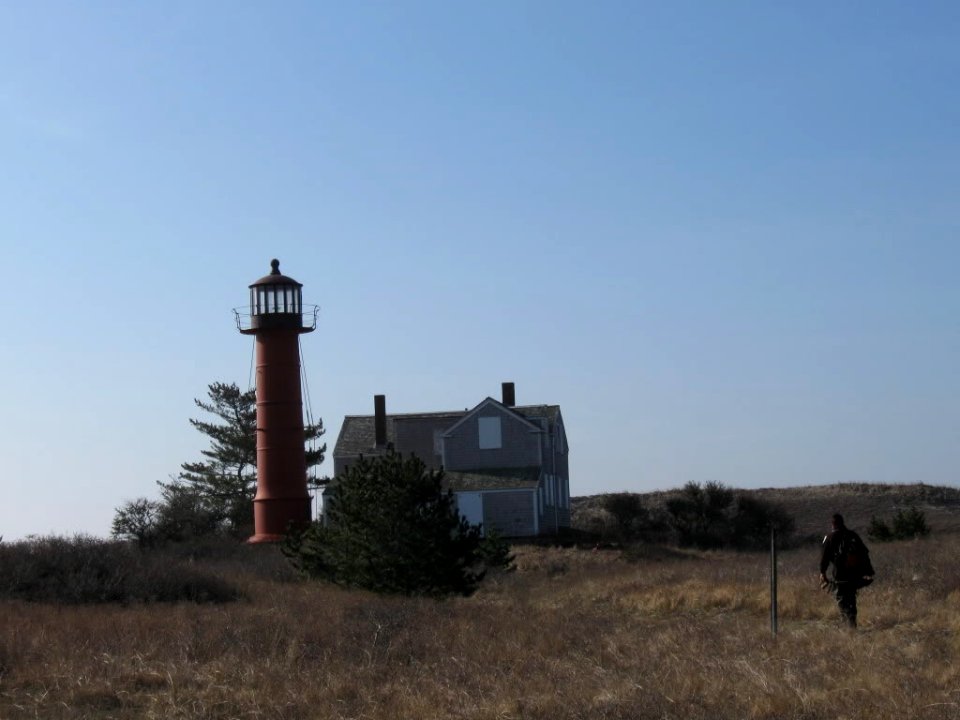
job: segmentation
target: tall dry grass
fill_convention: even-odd
[[[228,605],[71,607],[5,602],[0,607],[0,718],[473,718],[960,718],[960,573],[956,561],[960,540],[952,537],[873,548],[879,581],[861,594],[861,630],[854,635],[842,630],[832,598],[816,589],[816,547],[786,552],[781,563],[781,633],[776,641],[769,636],[765,556],[647,549],[631,562],[612,552],[518,548],[516,572],[492,579],[473,597],[444,601],[381,597],[314,584],[277,582],[237,570],[233,578],[247,600]]]

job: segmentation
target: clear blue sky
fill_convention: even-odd
[[[314,410],[327,424],[330,451],[344,414],[372,413],[372,395],[383,392],[393,413],[468,407],[514,380],[519,403],[560,403],[570,432],[572,494],[663,488],[698,479],[749,487],[858,481],[960,483],[960,4],[953,2],[539,2],[484,3],[13,2],[0,4],[0,202],[3,290],[0,534],[107,532],[115,505],[147,494],[206,445],[186,421],[211,380],[248,382],[251,340],[236,333],[231,312],[275,256],[322,310],[319,330],[303,339]]]

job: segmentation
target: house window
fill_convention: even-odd
[[[498,449],[502,447],[501,426],[501,417],[478,417],[479,441],[479,449]]]

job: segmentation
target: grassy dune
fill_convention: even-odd
[[[864,531],[872,516],[889,518],[898,510],[916,507],[925,513],[928,522],[936,534],[960,533],[960,488],[914,484],[883,484],[849,483],[832,485],[742,490],[748,495],[779,504],[785,508],[795,520],[797,537],[806,538],[820,538],[829,528],[829,518],[835,512],[842,512],[849,526]],[[572,498],[572,521],[575,526],[585,528],[609,526],[613,520],[602,508],[602,495]],[[662,510],[666,500],[676,495],[677,491],[659,491],[640,494],[646,507],[655,512]]]
[[[0,718],[625,718],[960,718],[960,537],[950,535],[925,541],[876,546],[873,553],[880,580],[861,595],[861,630],[853,635],[842,629],[832,599],[816,587],[816,547],[785,552],[781,565],[781,632],[777,641],[769,637],[766,558],[761,555],[689,552],[648,548],[632,561],[613,551],[518,548],[517,571],[494,579],[473,597],[442,602],[376,596],[313,584],[271,580],[224,565],[247,599],[224,605],[55,606],[7,601],[0,606]]]

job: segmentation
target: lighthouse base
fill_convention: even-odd
[[[267,498],[254,500],[254,508],[255,534],[246,541],[252,544],[281,542],[291,529],[307,527],[311,521],[311,500],[309,496],[294,498]]]
[[[250,544],[271,543],[277,543],[283,541],[285,536],[273,534],[255,534],[247,539],[246,543]]]

